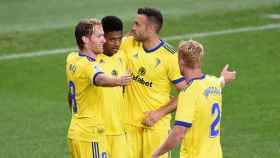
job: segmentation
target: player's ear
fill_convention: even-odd
[[[146,25],[147,31],[150,32],[154,32],[155,31],[155,27],[153,23],[149,21],[146,23]]]
[[[82,36],[82,39],[83,43],[88,43],[89,42],[89,38],[86,36]]]

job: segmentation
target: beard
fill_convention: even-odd
[[[136,41],[142,42],[146,40],[147,38],[142,34],[140,34],[136,35],[138,34],[133,34],[133,38],[134,37]]]

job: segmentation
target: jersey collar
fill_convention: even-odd
[[[94,62],[92,61],[96,61],[96,59],[86,55],[84,53],[80,52],[79,51],[79,56],[84,57],[86,57],[89,61]]]
[[[161,47],[164,43],[163,39],[162,41],[161,39],[160,42],[157,46],[153,47],[155,48],[147,49],[143,47],[144,51],[147,53],[151,53],[155,51]]]
[[[191,78],[190,80],[186,79],[187,83],[189,84],[193,82],[195,80],[203,80],[204,79],[206,75],[204,74],[201,75],[203,76]]]

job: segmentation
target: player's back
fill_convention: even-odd
[[[103,123],[101,117],[101,105],[98,100],[103,97],[102,96],[94,84],[94,76],[99,73],[101,73],[96,63],[95,59],[86,56],[82,54],[72,52],[67,57],[66,69],[68,86],[69,88],[69,93],[72,110],[72,118],[71,123],[69,129],[68,137],[70,138],[87,141],[93,141],[95,138],[94,131],[101,131],[103,128]]]
[[[186,111],[185,117],[189,117],[192,125],[187,132],[185,137],[182,143],[181,150],[181,158],[204,158],[208,157],[215,158],[222,158],[222,152],[220,142],[220,124],[222,107],[222,103],[221,86],[220,81],[215,77],[206,75],[200,78],[192,80],[190,87],[179,93],[179,102],[178,104],[182,104],[183,101],[187,102],[184,107]],[[182,106],[180,105],[177,110],[182,110]],[[181,113],[177,115],[182,115]],[[187,114],[191,113],[191,115]]]

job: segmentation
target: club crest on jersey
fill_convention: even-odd
[[[146,72],[145,68],[144,67],[140,67],[138,70],[138,74],[141,76],[144,76]]]
[[[118,76],[118,72],[116,70],[112,70],[111,75],[116,76]]]
[[[99,64],[104,64],[105,62],[102,58],[99,62]]]

